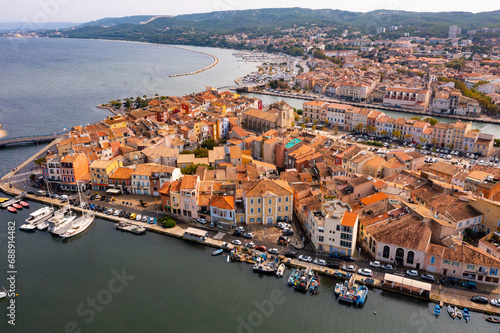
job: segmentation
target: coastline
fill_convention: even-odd
[[[1,124],[0,126],[0,139],[6,136],[7,136],[7,132],[6,131],[1,129]]]

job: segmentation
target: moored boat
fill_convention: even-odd
[[[255,264],[253,266],[253,270],[255,273],[268,274],[273,275],[271,274],[276,274],[277,268],[276,264],[273,262],[262,262],[261,260],[257,260]]]
[[[141,234],[147,231],[145,227],[137,225],[127,222],[120,222],[116,224],[115,223],[116,228],[120,230],[131,232],[135,234]]]
[[[455,313],[456,317],[459,317],[457,318],[462,319],[462,311],[460,310],[455,306]]]
[[[7,295],[7,291],[0,283],[0,299],[5,298]]]
[[[36,225],[27,223],[24,224],[19,227],[20,230],[27,231],[32,231],[36,229]]]
[[[316,294],[318,291],[320,283],[319,281],[319,277],[317,273],[314,273],[314,275],[310,284],[309,291],[314,294]]]
[[[25,220],[27,224],[28,223],[37,225],[39,223],[45,221],[53,215],[54,209],[50,207],[45,206],[31,213],[29,217]]]
[[[212,256],[216,256],[221,254],[223,253],[223,249],[217,249],[219,250],[214,250],[216,251],[212,252]]]
[[[353,303],[357,306],[361,306],[365,304],[368,294],[368,289],[366,286],[362,285],[357,288],[354,296]]]
[[[314,276],[314,273],[312,272],[310,267],[306,268],[308,269],[302,270],[300,271],[300,275],[296,281],[295,280],[294,288],[295,290],[303,292],[307,292],[309,290],[312,280]]]
[[[484,319],[489,322],[494,323],[500,324],[500,318],[489,316]]]
[[[26,208],[30,208],[28,207],[30,206],[28,202],[22,201],[19,202],[19,203],[22,207]]]
[[[1,197],[0,199],[0,203],[6,202],[7,201],[11,199],[7,198]]]
[[[437,304],[434,308],[434,313],[436,317],[440,317],[439,316],[441,312],[440,306],[438,305]]]
[[[452,305],[448,305],[447,310],[449,315],[450,315],[454,320],[456,316],[455,311],[451,306]]]
[[[466,308],[464,308],[463,311],[463,316],[466,322],[468,323],[468,322],[471,318],[469,310]]]
[[[49,226],[48,222],[46,221],[44,221],[37,224],[37,229],[40,230],[46,230]]]
[[[276,274],[279,278],[283,277],[285,269],[285,264],[283,263],[281,263],[278,267]]]
[[[23,206],[19,205],[21,204],[15,203],[11,205],[13,206],[11,207],[13,207],[19,210],[23,208]]]
[[[17,213],[17,209],[13,207],[9,206],[8,208],[7,206],[7,210],[12,213]]]
[[[290,273],[287,283],[290,286],[294,285],[296,280],[297,280],[300,275],[300,270],[296,269]]]

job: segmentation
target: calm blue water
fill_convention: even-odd
[[[110,115],[109,111],[97,109],[96,106],[114,99],[157,94],[171,96],[187,94],[204,90],[206,86],[222,87],[234,84],[233,80],[250,72],[255,68],[255,64],[246,64],[235,60],[230,50],[194,47],[189,48],[216,55],[221,60],[217,66],[198,75],[172,78],[168,75],[194,71],[210,65],[213,59],[209,56],[165,46],[157,45],[96,40],[49,39],[42,38],[32,39],[0,39],[0,123],[10,136],[17,136],[50,133],[74,126],[98,121]]]

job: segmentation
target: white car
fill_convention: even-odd
[[[145,215],[144,217],[143,215],[142,222],[148,222],[149,218],[149,217]]]
[[[412,277],[418,277],[418,272],[415,270],[408,270],[407,269],[406,274]]]
[[[142,216],[143,215],[139,214],[137,215],[135,220],[137,221],[141,221],[142,220]]]
[[[312,260],[312,257],[305,255],[299,255],[298,259],[302,261],[309,262],[313,261]]]
[[[198,218],[197,221],[198,222],[202,224],[206,224],[207,222],[205,218]]]
[[[245,243],[245,246],[249,248],[255,248],[256,246],[254,242],[248,242],[250,243]]]
[[[370,264],[370,266],[377,268],[380,268],[381,266],[380,262],[378,261],[371,261]]]
[[[371,277],[373,275],[373,271],[369,269],[363,268],[358,270],[358,274],[361,275]]]
[[[435,277],[433,275],[429,274],[423,274],[420,276],[421,278],[422,279],[430,281],[435,281]]]
[[[356,267],[353,265],[344,265],[342,268],[342,270],[349,272],[355,272]]]
[[[314,260],[314,264],[320,265],[322,266],[326,266],[327,262],[323,259],[315,258]]]
[[[116,216],[118,216],[121,212],[121,210],[116,210],[113,215]]]
[[[496,307],[500,307],[500,299],[492,299],[490,302],[490,304]]]
[[[241,245],[241,241],[236,239],[237,240],[233,240],[232,243],[232,244],[237,245]]]
[[[269,250],[268,248],[268,253],[273,254],[278,254],[279,252],[279,250],[275,248],[270,248]]]

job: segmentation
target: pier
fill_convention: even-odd
[[[21,145],[33,145],[41,143],[47,143],[53,141],[61,135],[68,132],[64,132],[62,133],[58,133],[39,135],[24,136],[2,139],[0,139],[0,147],[12,146]]]
[[[6,208],[11,205],[17,203],[19,203],[25,196],[24,194],[20,194],[14,198],[0,204],[0,207],[5,209]]]

